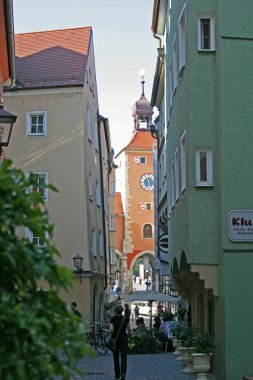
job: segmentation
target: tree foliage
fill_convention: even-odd
[[[34,179],[26,177],[23,172],[12,167],[11,161],[5,160],[0,166],[0,327],[1,342],[0,347],[0,380],[42,380],[55,379],[56,375],[61,376],[62,379],[70,379],[70,375],[78,360],[85,355],[87,348],[84,341],[85,329],[84,325],[80,319],[67,310],[65,303],[58,296],[60,290],[70,290],[72,283],[72,272],[57,265],[56,260],[59,254],[56,248],[51,242],[53,227],[49,222],[43,199],[39,193],[30,191]],[[26,238],[23,232],[25,228],[29,229],[34,235],[44,240],[44,247],[38,247]],[[41,279],[47,284],[47,290],[39,289],[38,284]]]

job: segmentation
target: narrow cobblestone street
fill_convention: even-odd
[[[127,380],[191,380],[196,379],[196,374],[186,374],[181,371],[185,368],[181,361],[176,360],[178,357],[170,353],[159,353],[161,354],[132,355],[128,355],[128,359]],[[113,360],[113,356],[111,352],[104,356],[95,355],[94,359],[86,358],[80,361],[79,368],[81,368],[83,372],[82,376],[77,376],[73,377],[73,380],[114,380]],[[209,380],[215,380],[212,374],[209,374]]]

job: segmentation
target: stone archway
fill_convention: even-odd
[[[136,264],[137,263],[142,261],[142,264],[139,264],[140,266],[142,265],[142,269],[139,268],[139,272],[142,282],[142,283],[149,278],[151,278],[152,288],[155,288],[156,277],[155,264],[155,257],[153,252],[151,251],[142,251],[137,254],[134,257],[131,261],[128,272],[128,276],[129,290],[133,292],[133,282],[134,268]]]

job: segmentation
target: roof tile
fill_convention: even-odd
[[[26,88],[43,87],[49,87],[73,85],[83,85],[90,40],[92,31],[91,27],[48,31],[19,34],[15,35],[16,68],[17,76],[17,81],[21,86]]]

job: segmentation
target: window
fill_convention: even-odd
[[[95,115],[94,120],[94,145],[96,150],[99,151],[99,144],[98,131],[98,127],[99,129],[97,122],[97,118]]]
[[[86,112],[87,112],[86,117],[86,124],[87,134],[87,138],[90,140],[88,141],[92,141],[91,134],[91,114],[89,105],[87,105]]]
[[[214,51],[215,49],[215,20],[214,16],[210,15],[203,15],[199,17],[198,22],[198,50],[203,51]]]
[[[103,235],[102,230],[99,230],[99,256],[102,257],[103,257]]]
[[[146,203],[146,208],[147,210],[151,210],[152,208],[152,203]]]
[[[152,225],[150,224],[145,224],[143,227],[143,238],[151,238],[153,237],[152,230]]]
[[[172,80],[173,82],[172,73],[172,64],[170,60],[169,71],[169,107],[171,110],[172,104],[172,99],[173,91],[173,87]]]
[[[88,183],[89,195],[89,199],[92,200],[93,200],[93,184],[92,177],[92,173],[93,172],[89,171]]]
[[[171,168],[171,205],[173,208],[175,201],[175,178],[174,165],[174,161],[172,161]]]
[[[206,149],[196,150],[196,186],[212,186],[213,184],[213,169],[212,156],[212,152],[210,149],[204,150]]]
[[[46,231],[45,238],[43,239],[33,234],[31,230],[27,228],[25,228],[25,234],[26,238],[36,246],[39,247],[43,247],[45,246],[45,239],[48,239],[48,235]]]
[[[186,133],[184,132],[181,138],[181,150],[180,148],[181,154],[181,193],[186,187]]]
[[[115,248],[110,248],[110,254],[111,264],[114,265],[116,264],[116,255]]]
[[[115,215],[110,215],[110,231],[115,231]]]
[[[184,6],[179,19],[179,73],[181,70],[185,65],[185,58],[186,40],[186,21],[185,10],[185,6]]]
[[[169,214],[170,214],[172,207],[172,180],[171,169],[169,173],[168,189],[169,194],[168,195],[168,200]]]
[[[45,136],[47,131],[47,119],[46,117],[47,115],[45,111],[33,111],[31,112],[27,112],[26,115],[26,135],[29,136]]]
[[[134,163],[141,164],[146,164],[146,157],[136,156],[134,158]]]
[[[98,180],[96,180],[96,200],[97,206],[101,207],[99,206],[101,206],[101,195],[100,188],[100,184]]]
[[[33,188],[30,190],[32,191],[40,193],[43,199],[46,200],[48,199],[48,190],[47,186],[48,182],[48,173],[46,172],[38,172],[34,173],[30,173],[31,177],[34,182]]]
[[[104,211],[106,216],[108,216],[108,212],[109,212],[108,208],[109,208],[108,200],[108,196],[106,191],[104,191]]]
[[[177,147],[175,154],[175,163],[174,167],[175,173],[175,201],[177,201],[179,197],[179,152]]]
[[[177,64],[177,55],[176,40],[176,36],[175,36],[173,44],[173,95],[175,91],[177,86],[177,69],[178,71]]]
[[[93,256],[97,256],[96,247],[96,230],[97,229],[93,228],[91,234],[92,245],[91,249],[92,247],[92,252]]]
[[[110,193],[111,195],[115,195],[116,191],[116,181],[115,179],[111,179],[110,184]]]

